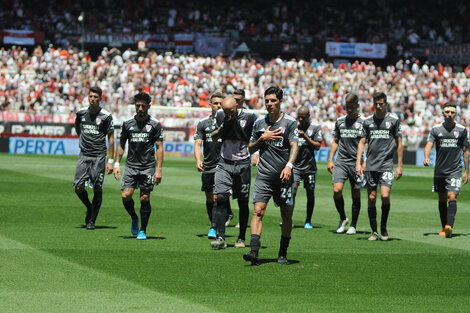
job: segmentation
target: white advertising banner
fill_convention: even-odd
[[[387,53],[387,45],[385,44],[354,43],[332,42],[326,42],[326,54],[332,57],[350,57],[367,58],[371,58],[382,59],[386,57]]]

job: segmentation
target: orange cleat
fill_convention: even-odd
[[[443,230],[437,235],[441,236],[445,236],[446,235],[445,228],[441,229]]]
[[[453,229],[452,226],[448,225],[446,225],[444,229],[445,229],[445,234],[446,238],[451,238],[452,236]]]

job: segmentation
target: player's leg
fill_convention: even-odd
[[[232,176],[231,174],[233,170],[233,165],[226,163],[222,160],[218,164],[217,169],[214,180],[214,186],[215,202],[213,210],[213,221],[216,227],[217,233],[217,239],[211,243],[211,247],[218,249],[223,249],[226,247],[225,238],[225,225],[227,217],[227,207],[229,200],[230,192],[232,188],[233,184]]]
[[[307,201],[306,216],[305,225],[310,225],[311,227],[313,213],[315,204],[315,196],[316,176],[316,172],[304,176],[303,178],[304,182],[304,186],[306,191]]]
[[[357,223],[361,205],[361,193],[360,189],[353,189],[352,187],[351,191],[352,201],[352,220],[349,229],[348,228],[347,234],[355,234],[356,232]]]
[[[245,253],[243,257],[245,261],[249,261],[253,264],[258,264],[258,260],[259,250],[261,245],[260,242],[260,238],[262,231],[262,220],[265,214],[266,209],[267,205],[267,202],[255,202],[254,205],[253,214],[251,222],[251,234],[250,245],[251,249],[249,253]]]
[[[348,177],[348,174],[344,166],[340,164],[337,164],[334,169],[332,179],[334,195],[333,196],[336,209],[339,215],[340,219],[338,226],[335,233],[344,233],[346,227],[349,221],[346,216],[344,206],[344,202],[343,193],[344,183]]]
[[[239,208],[239,233],[235,247],[240,248],[245,248],[246,233],[249,217],[249,194],[251,182],[251,163],[237,165],[240,174],[236,177],[234,177],[234,182],[233,187],[234,195],[237,199],[238,204]]]
[[[206,207],[206,211],[211,224],[208,234],[208,238],[212,239],[216,239],[216,228],[215,224],[213,220],[213,210],[215,201],[215,197],[213,192],[214,188],[214,178],[215,174],[212,172],[206,173],[208,172],[203,172],[201,176],[202,183],[201,190],[205,192],[206,202],[205,200]]]
[[[125,209],[131,218],[132,219],[131,226],[131,234],[133,235],[137,235],[139,230],[139,220],[138,216],[135,211],[133,198],[132,198],[135,188],[131,187],[126,187],[122,189],[121,198],[122,196],[122,202]]]
[[[92,202],[92,215],[90,219],[95,223],[101,207],[102,201],[102,189],[106,167],[106,155],[102,155],[92,159],[91,161],[92,163],[90,170],[90,179],[93,186],[94,194]]]
[[[457,197],[458,193],[456,192],[448,192],[447,195],[448,204],[447,217],[447,223],[445,227],[445,233],[447,238],[451,238],[453,230],[456,212],[457,212]]]
[[[377,213],[376,206],[377,190],[379,178],[380,173],[367,171],[365,172],[366,186],[368,192],[368,214],[370,226],[373,234],[369,237],[369,240],[378,240],[377,223]]]
[[[287,255],[287,250],[291,238],[292,224],[292,212],[293,194],[292,192],[293,186],[291,183],[287,183],[280,186],[280,188],[274,188],[274,194],[273,199],[276,205],[280,206],[282,220],[283,220],[282,228],[282,232],[280,242],[280,246],[278,256],[278,263],[283,264],[288,264]],[[306,186],[306,190],[313,190],[313,189]],[[304,181],[309,178],[305,177]]]
[[[147,229],[147,227],[151,213],[150,192],[149,190],[142,190],[141,188],[140,193],[140,199],[141,205],[140,210],[141,224],[139,232],[137,239],[141,240],[146,239]]]
[[[438,192],[438,207],[439,211],[442,230],[439,234],[441,236],[445,236],[445,227],[447,224],[447,214],[448,210],[447,203],[447,192]]]
[[[91,217],[92,213],[92,205],[89,199],[88,194],[85,188],[85,184],[89,178],[89,173],[88,164],[90,164],[86,162],[86,157],[80,154],[77,162],[74,179],[73,186],[78,197],[80,199],[87,209],[85,220],[85,225],[87,225]]]
[[[382,184],[381,189],[381,212],[382,210],[381,218],[381,222],[380,226],[381,232],[381,239],[384,240],[388,240],[388,238],[387,223],[390,210],[390,194],[391,188],[388,186],[383,186]]]
[[[298,169],[294,167],[292,171],[293,183],[293,193],[292,197],[293,201],[292,208],[292,214],[293,214],[295,207],[295,201],[298,189],[303,178],[302,172],[298,170]]]

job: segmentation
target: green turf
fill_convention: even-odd
[[[212,251],[206,236],[208,227],[203,194],[200,190],[200,177],[191,158],[165,158],[162,183],[152,195],[152,214],[148,230],[151,240],[139,241],[130,236],[130,219],[121,204],[119,185],[111,176],[106,176],[103,204],[95,232],[82,229],[85,209],[73,192],[72,183],[76,157],[29,156],[0,154],[0,312],[347,312],[468,312],[470,305],[470,240],[469,186],[465,186],[460,196],[454,238],[446,239],[436,235],[440,228],[436,195],[431,193],[432,169],[406,166],[402,180],[394,183],[389,224],[390,242],[370,242],[366,240],[369,232],[365,192],[358,226],[359,234],[352,236],[333,234],[339,220],[332,199],[331,177],[324,164],[320,164],[312,231],[302,229],[305,213],[305,192],[300,188],[293,220],[296,226],[288,255],[292,265],[283,266],[276,263],[280,234],[278,209],[270,203],[265,217],[260,256],[264,262],[259,266],[248,266],[241,258],[246,249],[239,250],[231,247],[223,251]],[[228,243],[233,245],[239,231],[232,226],[228,231]],[[348,216],[351,201],[347,187],[345,198]]]

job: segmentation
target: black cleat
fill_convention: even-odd
[[[282,256],[279,256],[277,262],[277,263],[285,265],[289,264],[289,262],[286,257]]]
[[[89,221],[86,226],[86,229],[89,230],[94,230],[95,228],[94,222],[93,221]]]
[[[248,261],[251,262],[251,265],[259,265],[259,262],[257,253],[250,251],[250,252],[243,255],[243,259],[248,262]]]

